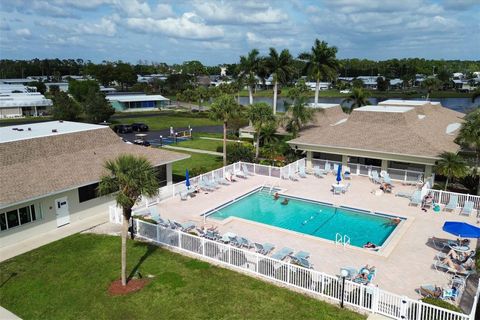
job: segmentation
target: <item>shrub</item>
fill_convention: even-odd
[[[254,149],[252,145],[240,143],[234,143],[236,144],[231,144],[227,146],[227,162],[230,163],[234,163],[240,161],[249,162],[253,162],[254,158]]]
[[[464,312],[458,307],[454,305],[443,300],[438,299],[429,297],[427,297],[420,300],[424,301],[423,302],[440,307],[446,309],[462,313]]]
[[[206,167],[202,166],[200,167],[194,167],[189,171],[189,175],[192,177],[194,177],[200,175],[209,171]]]

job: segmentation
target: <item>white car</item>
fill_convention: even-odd
[[[348,94],[352,92],[348,89],[344,90],[340,90],[339,92],[344,94]]]

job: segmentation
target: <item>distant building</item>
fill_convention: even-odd
[[[394,78],[395,79],[390,79],[389,82],[390,88],[394,89],[398,89],[403,87],[403,85],[404,81],[402,79]]]
[[[377,89],[377,78],[380,76],[359,76],[355,79],[362,80],[364,88],[375,90]]]
[[[12,118],[28,116],[36,116],[41,115],[46,112],[52,105],[52,100],[45,98],[45,96],[37,92],[23,92],[19,93],[15,92],[5,92],[0,94],[0,118]]]
[[[332,84],[329,82],[320,82],[319,85],[319,90],[327,90],[331,88]],[[305,82],[306,85],[312,90],[316,90],[316,82]]]
[[[51,82],[49,83],[45,83],[46,88],[47,86],[48,91],[50,91],[52,86],[54,86],[58,87],[60,91],[64,92],[68,92],[69,87],[69,83],[67,82]]]
[[[163,107],[168,104],[170,100],[161,95],[149,95],[141,93],[130,93],[126,94],[122,93],[118,93],[114,94],[107,94],[105,99],[109,100],[112,105],[116,111],[124,112],[141,111],[149,111]]]

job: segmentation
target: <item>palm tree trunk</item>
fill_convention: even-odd
[[[249,103],[250,105],[253,104],[253,95],[252,88],[249,84],[248,88],[249,92]]]
[[[279,82],[275,81],[274,86],[273,104],[273,111],[274,115],[276,114],[277,106],[277,101],[278,87],[278,83]]]
[[[126,263],[127,254],[126,250],[127,250],[126,246],[129,226],[129,223],[131,215],[131,208],[123,208],[123,221],[121,239],[121,282],[123,286],[126,286],[127,282],[126,273],[126,267],[127,261]]]
[[[318,102],[319,95],[320,83],[319,79],[317,79],[316,83],[315,94],[315,98],[314,103],[315,101],[315,107],[317,106]]]
[[[445,183],[445,187],[444,189],[446,192],[448,184],[449,180],[448,176]]]
[[[429,100],[430,90],[427,90],[427,94],[426,98],[427,102]]]
[[[223,166],[225,166],[227,165],[226,148],[227,129],[227,123],[228,122],[224,121],[223,132]]]
[[[257,133],[256,146],[255,155],[255,159],[258,159],[259,154],[259,150],[260,136],[260,131],[258,132]]]

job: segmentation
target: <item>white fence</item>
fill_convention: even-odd
[[[325,298],[339,303],[344,291],[344,304],[372,313],[377,313],[395,319],[418,320],[475,320],[475,308],[478,302],[478,289],[474,302],[472,312],[468,315],[441,308],[402,296],[396,295],[373,286],[366,286],[347,280],[344,287],[341,278],[273,259],[260,254],[179,231],[162,227],[158,225],[135,219],[134,224],[138,237],[148,240],[154,243],[176,248],[182,251],[187,252],[207,261],[212,261],[268,279],[281,283],[289,287]]]
[[[389,168],[385,171],[387,171],[392,180],[398,181],[409,182],[414,182],[423,179],[423,172],[419,171],[404,170],[402,169]],[[378,166],[365,165],[354,163],[347,163],[352,175],[369,176],[371,172],[375,170],[380,173],[382,169]],[[312,165],[320,167],[320,169],[324,169],[326,164],[326,163],[330,163],[333,172],[335,167],[342,163],[338,161],[323,160],[319,159],[312,159]]]
[[[480,196],[468,194],[464,194],[445,191],[432,189],[429,189],[428,192],[432,194],[435,202],[443,205],[447,205],[453,195],[457,195],[458,201],[457,208],[463,208],[465,202],[469,201],[474,203],[474,208],[480,211]]]

